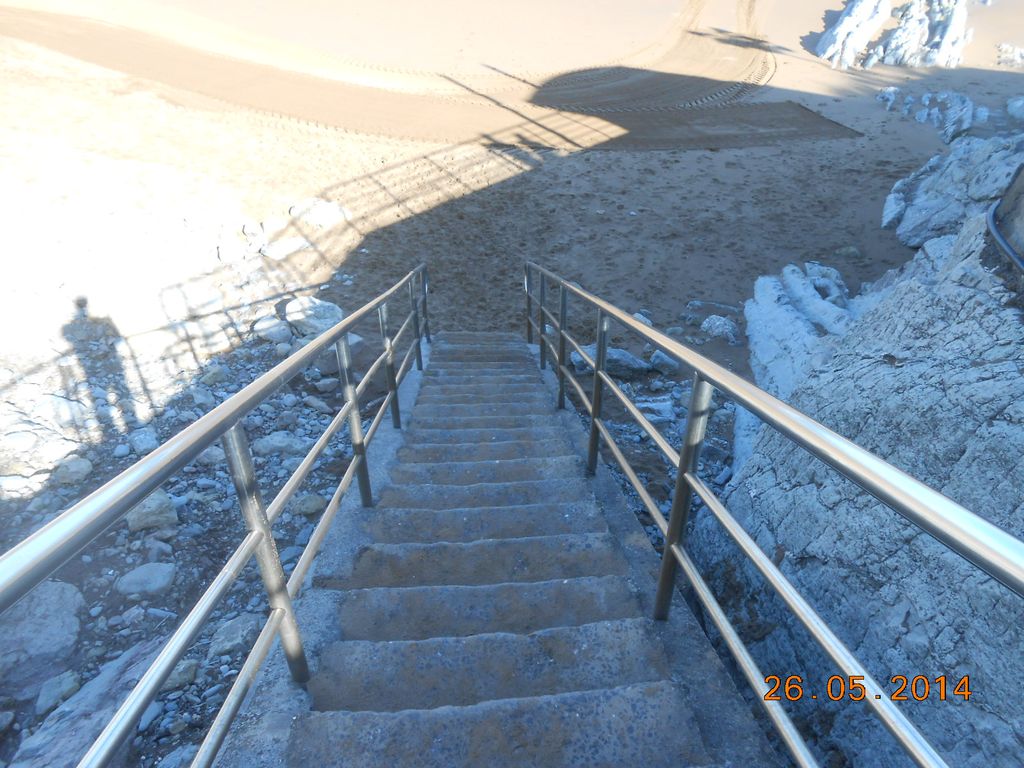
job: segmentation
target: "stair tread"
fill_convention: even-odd
[[[466,485],[480,483],[511,482],[579,477],[584,475],[584,464],[576,455],[554,457],[528,457],[508,459],[486,459],[470,461],[448,461],[428,463],[398,464],[390,469],[392,483],[423,483],[453,485]]]
[[[419,464],[452,463],[460,463],[471,461],[515,460],[529,458],[550,458],[577,457],[575,453],[564,438],[549,438],[544,440],[534,441],[512,440],[481,443],[433,443],[419,442],[406,445],[399,450],[397,456],[401,466],[415,466]]]
[[[640,616],[640,608],[629,581],[623,576],[591,576],[540,582],[468,586],[386,587],[348,590],[337,593],[339,623],[342,639],[365,640],[410,640],[471,635],[497,632],[528,633],[551,627],[578,625],[611,619],[632,618]]]
[[[549,502],[593,501],[592,492],[586,480],[581,477],[552,480],[546,480],[482,483],[466,485],[451,485],[432,483],[421,484],[413,483],[391,485],[381,492],[380,503],[388,506],[426,508],[475,507],[498,507]]]
[[[626,573],[627,564],[608,533],[574,533],[517,538],[456,542],[370,544],[363,547],[356,553],[349,574],[322,568],[317,575],[317,584],[329,588],[353,588],[432,585],[470,585],[549,581],[553,579]]]
[[[454,766],[652,766],[707,765],[711,762],[703,746],[693,716],[676,687],[668,681],[654,681],[598,690],[490,701],[468,706],[384,713],[370,712],[313,712],[299,716],[293,727],[289,747],[289,764],[301,768],[316,765],[374,766],[383,765]]]
[[[308,686],[315,710],[388,711],[469,705],[493,699],[520,698],[572,691],[591,690],[662,679],[668,676],[666,660],[658,639],[651,632],[651,619],[625,619],[541,630],[532,634],[488,633],[468,637],[386,642],[338,641],[325,648],[319,670]]]
[[[378,507],[356,512],[356,523],[378,543],[475,541],[486,539],[521,538],[533,535],[552,535],[562,533],[601,532],[608,529],[596,507],[567,504],[536,504],[502,508],[462,508],[438,510],[428,509]]]

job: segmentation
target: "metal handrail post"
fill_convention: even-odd
[[[542,370],[546,368],[547,360],[547,351],[545,342],[546,332],[546,319],[545,314],[546,292],[546,287],[547,279],[541,273],[539,286],[538,309],[539,344],[540,348],[540,367]]]
[[[394,361],[394,348],[393,341],[390,335],[387,303],[385,302],[378,309],[378,315],[381,335],[384,343],[385,351],[385,373],[389,392],[391,396],[390,408],[393,427],[397,429],[401,429],[401,418],[398,391]]]
[[[372,494],[357,392],[350,372],[351,364],[351,354],[346,333],[335,344],[339,365],[339,372],[342,381],[344,396],[351,405],[349,413],[349,423],[350,439],[353,451],[353,461],[360,463],[356,471],[362,506],[367,507],[373,506]]]
[[[525,268],[524,286],[526,295],[526,322],[527,342],[532,344],[534,335],[532,323],[532,270],[528,261]]]
[[[429,288],[429,278],[427,268],[424,266],[420,276],[420,282],[422,301],[423,305],[422,310],[424,335],[428,343],[432,343],[428,310],[427,299]]]
[[[560,410],[565,408],[565,399],[566,383],[565,379],[566,351],[567,300],[568,294],[564,284],[560,284],[559,291],[559,322],[558,369],[558,395],[557,406]]]
[[[413,282],[410,281],[408,285],[411,310],[413,321],[413,330],[415,337],[415,352],[417,371],[423,371],[423,362],[421,344],[421,332],[418,303]]]
[[[593,387],[592,394],[591,425],[588,444],[587,473],[591,475],[595,474],[597,465],[600,434],[598,423],[601,419],[603,395],[603,382],[600,374],[604,369],[606,360],[607,340],[609,325],[609,319],[603,310],[598,309],[597,336]]]
[[[690,514],[693,491],[686,479],[687,472],[696,472],[698,462],[705,435],[713,391],[712,386],[695,373],[688,410],[683,442],[680,452],[668,528],[666,534],[654,611],[655,620],[663,621],[667,619],[671,603],[678,561],[672,553],[672,547],[679,543]]]
[[[283,616],[279,631],[282,647],[292,677],[296,682],[305,683],[310,679],[309,669],[292,603],[287,590],[283,569],[256,480],[248,441],[241,423],[237,423],[222,436],[222,442],[243,515],[249,529],[262,535],[255,554],[271,609],[282,611]]]

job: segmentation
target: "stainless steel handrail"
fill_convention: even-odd
[[[414,362],[422,370],[421,340],[431,341],[427,301],[429,285],[426,267],[421,264],[390,288],[334,326],[0,557],[0,612],[5,611],[209,447],[221,439],[249,532],[183,620],[80,762],[79,766],[105,766],[134,731],[136,722],[251,558],[256,555],[271,606],[267,620],[192,766],[210,766],[245,695],[274,640],[279,638],[292,675],[299,683],[308,679],[308,668],[292,603],[348,488],[356,477],[364,506],[373,505],[365,449],[389,408],[394,428],[401,428],[397,391]],[[346,401],[269,505],[264,505],[253,471],[251,454],[240,419],[334,346]],[[272,524],[301,485],[330,440],[347,422],[354,456],[286,583],[271,531]],[[348,331],[376,310],[384,348],[358,385],[354,385]],[[388,393],[374,415],[364,436],[358,401],[375,373],[384,369]],[[388,321],[388,304],[405,290],[411,306],[397,332],[392,335]],[[396,344],[411,329],[414,335],[397,371],[394,366]]]
[[[681,544],[693,494],[697,494],[821,645],[846,671],[867,672],[755,544],[696,474],[712,386],[748,410],[1019,595],[1024,596],[1024,543],[866,450],[663,333],[644,324],[617,307],[535,263],[525,263],[526,322],[528,342],[536,335],[541,351],[542,368],[550,355],[559,380],[560,406],[566,380],[571,383],[591,418],[588,469],[594,471],[600,441],[604,442],[666,539],[654,617],[665,619],[671,600],[677,567],[681,567],[738,662],[798,765],[817,765],[785,711],[763,700],[763,677]],[[659,432],[654,444],[676,469],[677,476],[669,520],[665,519],[604,422],[602,404],[604,389],[611,389],[635,420],[639,409],[627,406],[628,397],[604,369],[611,319],[694,371],[694,380],[683,445],[677,454]],[[947,765],[920,733],[886,697],[871,698],[868,703],[918,766]],[[586,356],[582,346],[567,330],[566,301],[570,293],[598,312],[595,358]],[[593,371],[593,392],[588,400],[565,357],[565,342],[575,349]],[[558,289],[561,308],[557,319],[546,306],[548,282]],[[637,421],[648,434],[658,431],[645,418]],[[558,338],[557,349],[550,336]]]
[[[998,214],[1001,201],[997,201],[989,208],[986,218],[988,230],[999,247],[1004,253],[1015,265],[1019,269],[1024,271],[1024,256],[1017,251],[1001,231],[998,225]]]

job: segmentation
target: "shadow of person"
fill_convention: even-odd
[[[133,426],[136,420],[135,406],[118,346],[125,339],[109,317],[90,316],[87,297],[81,296],[75,299],[75,312],[73,318],[62,327],[62,334],[71,346],[78,366],[78,372],[69,366],[61,366],[61,375],[66,398],[83,403],[90,411],[100,429],[99,441],[104,443],[118,439]],[[97,443],[96,436],[86,435],[82,437]]]

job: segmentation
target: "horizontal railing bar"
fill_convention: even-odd
[[[588,367],[592,371],[595,367],[595,360],[590,355],[586,353],[581,345],[571,336],[567,333],[565,333],[565,338]]]
[[[397,293],[425,267],[420,264],[390,289],[359,309],[205,415],[17,545],[0,557],[0,614],[79,552],[104,531],[217,440],[246,414],[294,376],[315,362],[316,357],[353,326]]]
[[[916,479],[733,373],[662,333],[645,325],[620,309],[530,261],[531,267],[557,281],[569,291],[649,341],[680,362],[698,372],[701,377],[770,425],[859,485],[866,491],[1018,594],[1024,597],[1024,543]]]
[[[760,548],[754,540],[740,525],[706,484],[689,471],[685,476],[687,482],[751,562],[760,572],[821,647],[847,676],[858,676],[862,678],[867,694],[864,701],[873,709],[887,729],[893,734],[907,753],[920,766],[931,768],[945,768],[947,764],[915,727],[895,706],[883,688],[834,633],[814,609]]]
[[[364,456],[356,456],[350,463],[324,511],[307,544],[299,558],[287,582],[287,592],[292,599],[297,598],[301,590],[306,573],[312,564],[340,506],[344,496],[351,484],[356,472],[358,463],[365,460]]]
[[[811,753],[805,741],[782,706],[780,702],[765,700],[765,694],[769,691],[764,675],[740,638],[693,561],[679,544],[673,544],[671,550],[707,614],[713,622],[751,688],[759,696],[758,700],[775,727],[794,760],[802,768],[818,768],[818,763]]]
[[[101,768],[112,759],[122,743],[135,729],[136,723],[159,692],[161,686],[197,636],[214,609],[233,584],[254,553],[263,536],[258,531],[251,530],[165,644],[156,658],[116,711],[100,734],[78,764],[78,768]]]
[[[279,608],[272,611],[240,670],[189,768],[209,768],[213,763],[246,696],[251,688],[262,665],[277,635],[285,614],[283,610]]]
[[[642,502],[663,535],[667,532],[667,522],[657,505],[644,486],[630,463],[615,441],[602,419],[593,419],[601,435],[623,472],[634,488]]]
[[[312,467],[320,456],[332,437],[344,426],[353,403],[348,400],[333,418],[329,425],[288,480],[268,506],[266,512],[269,524],[273,524],[295,492],[308,475]]]
[[[558,325],[558,319],[556,315],[546,307],[542,307],[541,309],[544,314],[551,322],[552,327],[557,331],[559,330]]]
[[[600,371],[599,375],[606,386],[612,391],[623,406],[656,444],[671,466],[678,467],[679,463],[679,453],[675,451],[665,438],[621,389],[614,380],[604,371]]]

